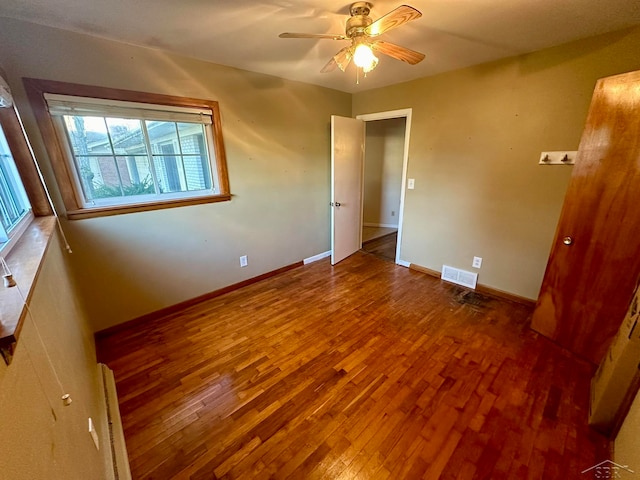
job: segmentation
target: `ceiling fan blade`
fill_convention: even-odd
[[[278,38],[297,38],[320,39],[345,40],[348,38],[343,35],[333,34],[319,34],[297,33],[292,33],[286,32],[280,34]]]
[[[353,55],[351,46],[342,49],[325,65],[321,71],[321,73],[328,73],[334,71],[337,67],[344,72],[350,62]]]
[[[407,5],[403,5],[393,10],[380,18],[364,29],[365,33],[370,36],[377,36],[390,30],[422,16],[421,12]]]
[[[337,68],[338,65],[334,58],[332,57],[328,63],[321,69],[321,73],[329,73],[333,71]]]
[[[338,67],[344,72],[349,64],[353,56],[353,50],[352,46],[341,49],[333,58],[336,62]]]
[[[406,48],[392,43],[382,41],[378,41],[371,44],[373,49],[381,53],[410,64],[414,65],[420,62],[425,58],[424,54]]]

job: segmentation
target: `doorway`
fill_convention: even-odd
[[[365,121],[365,146],[363,184],[362,219],[362,250],[384,259],[406,266],[409,265],[401,260],[401,244],[402,214],[404,203],[404,189],[408,156],[409,132],[411,109],[357,116],[356,118]]]

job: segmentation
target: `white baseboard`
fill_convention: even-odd
[[[303,262],[304,265],[315,262],[330,256],[331,254],[331,250],[324,252],[304,259]]]
[[[364,228],[365,227],[377,227],[394,228],[398,228],[398,225],[396,224],[392,224],[372,223],[366,223],[367,222],[363,223]]]
[[[412,263],[403,260],[400,260],[396,263],[401,266],[409,268],[411,264]]]

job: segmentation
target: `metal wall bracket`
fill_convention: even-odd
[[[575,161],[578,151],[554,151],[552,152],[542,152],[540,156],[539,163],[541,165],[573,165]]]

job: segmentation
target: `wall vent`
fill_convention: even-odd
[[[478,274],[476,273],[466,271],[449,266],[443,264],[441,279],[447,281],[460,285],[474,289],[476,288]]]

